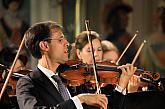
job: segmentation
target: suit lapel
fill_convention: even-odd
[[[45,90],[47,94],[49,94],[53,97],[58,101],[60,102],[64,101],[62,97],[59,92],[54,85],[49,79],[50,78],[46,77],[46,75],[42,73],[39,69],[38,69],[34,71],[34,75],[37,76],[35,78],[37,77],[38,78],[33,80],[36,82],[36,83],[42,87],[43,87],[42,90]]]

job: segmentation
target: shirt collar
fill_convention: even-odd
[[[50,78],[54,75],[56,74],[52,71],[44,67],[39,64],[38,63],[38,68],[49,78]]]

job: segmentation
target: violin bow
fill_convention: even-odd
[[[101,91],[99,87],[98,76],[97,77],[96,63],[94,55],[93,47],[92,43],[92,39],[90,38],[91,30],[90,32],[88,26],[89,28],[89,20],[85,20],[85,25],[87,33],[89,45],[90,45],[91,54],[93,59],[93,63],[94,75],[95,78],[97,91],[96,90],[97,94],[101,93]]]
[[[135,56],[132,62],[132,64],[133,66],[138,57],[143,47],[146,42],[146,40],[144,40],[141,44],[136,54],[135,55]]]
[[[133,41],[137,36],[139,32],[137,30],[134,36],[127,45],[126,47],[118,59],[115,64],[118,65],[119,63],[119,62],[129,47],[132,43]]]
[[[19,55],[24,43],[25,37],[25,35],[22,40],[16,55],[11,67],[8,74],[4,84],[1,91],[0,96],[0,101],[1,99],[3,94],[7,86],[9,80],[11,76],[15,65]]]

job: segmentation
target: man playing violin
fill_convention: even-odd
[[[91,105],[99,107],[105,109],[107,109],[108,100],[105,94],[98,94],[86,93],[80,94],[73,97],[71,97],[66,87],[64,89],[64,86],[56,79],[58,75],[57,68],[58,68],[60,64],[64,64],[68,59],[68,47],[69,43],[68,42],[65,38],[62,29],[62,27],[55,22],[49,21],[44,21],[46,22],[42,22],[35,24],[28,29],[25,34],[25,44],[27,48],[28,48],[32,55],[34,57],[38,59],[38,64],[36,69],[27,75],[23,77],[18,80],[17,85],[16,93],[19,106],[22,109],[45,108],[69,109],[83,109],[83,104]],[[126,66],[121,66],[119,67],[123,72],[120,79],[119,86],[123,89],[125,88],[127,84],[129,79],[133,74],[135,70],[135,68],[131,65],[124,65]]]

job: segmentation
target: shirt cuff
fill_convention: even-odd
[[[77,109],[83,109],[83,107],[78,97],[76,96],[75,96],[71,98],[73,101]]]
[[[115,90],[123,94],[124,95],[128,94],[126,92],[126,88],[123,89],[121,86],[117,85],[115,88]]]

